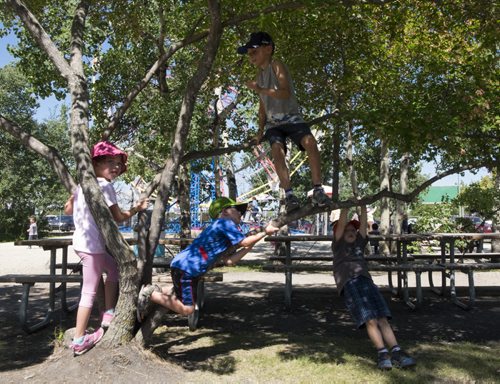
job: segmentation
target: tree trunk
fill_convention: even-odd
[[[493,232],[497,233],[500,232],[500,207],[496,207],[497,211],[495,216],[493,219]],[[492,239],[491,247],[492,252],[496,253],[500,253],[500,239]],[[497,176],[495,176],[494,184],[497,190],[500,190],[500,167],[496,167],[496,172],[493,173]],[[494,260],[499,262],[500,257]]]
[[[228,187],[228,194],[230,198],[235,199],[238,195],[238,191],[234,169],[233,155],[226,155],[225,160],[226,158],[225,170],[226,168],[226,176]]]
[[[346,161],[348,165],[352,191],[353,195],[356,199],[359,197],[359,192],[356,172],[353,161],[353,151],[352,124],[350,121],[347,125],[348,127],[347,131],[346,154]]]
[[[396,214],[394,218],[394,234],[401,234],[403,231],[402,225],[405,218],[407,219],[406,210],[406,203],[397,199],[396,204]],[[408,192],[408,180],[409,158],[409,154],[404,154],[401,160],[400,173],[400,193],[405,194]]]
[[[333,202],[339,202],[340,182],[340,148],[341,144],[340,125],[335,124],[334,128],[333,137],[333,145],[332,168],[332,198]]]
[[[180,211],[180,238],[182,239],[191,238],[191,218],[190,213],[191,209],[190,204],[190,179],[188,166],[185,162],[179,167],[178,188],[178,199]]]
[[[388,144],[385,139],[381,139],[381,150],[380,173],[380,190],[389,190],[390,186],[390,157],[389,153]],[[383,197],[380,201],[381,219],[380,228],[380,232],[382,235],[386,235],[390,233],[390,210],[389,203],[390,201],[388,197]],[[381,242],[380,252],[384,254],[389,254],[390,252],[388,245],[384,242]]]

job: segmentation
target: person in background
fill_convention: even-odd
[[[397,341],[391,326],[388,321],[392,316],[383,297],[374,283],[368,271],[368,266],[363,254],[368,241],[367,236],[367,214],[366,209],[364,205],[361,209],[360,221],[356,220],[347,221],[348,209],[341,209],[340,217],[334,228],[334,240],[332,244],[334,277],[338,292],[344,299],[345,304],[359,329],[366,327],[368,335],[377,350],[378,369],[388,370],[395,366],[403,368],[414,366],[416,363],[415,359],[402,350]]]
[[[64,213],[73,215],[75,226],[75,230],[73,234],[73,248],[82,261],[82,267],[83,281],[80,300],[77,314],[75,334],[70,347],[76,355],[80,355],[88,351],[100,341],[104,333],[104,329],[109,326],[114,316],[114,310],[118,296],[118,284],[119,276],[117,263],[107,250],[104,239],[90,211],[83,194],[81,186],[78,187],[65,204]],[[130,218],[138,212],[146,209],[148,205],[147,199],[140,200],[137,205],[126,211],[121,211],[118,205],[116,193],[111,182],[127,170],[127,154],[108,141],[102,141],[94,145],[91,154],[94,171],[106,202],[115,221],[122,222]],[[105,297],[105,311],[102,315],[101,327],[91,334],[86,332],[96,294],[103,272],[106,272],[106,280],[104,285]]]
[[[38,239],[38,235],[36,219],[33,215],[29,219],[30,223],[29,227],[27,231],[28,235],[28,240],[36,240]],[[30,244],[28,248],[31,249],[31,245]]]
[[[372,253],[375,254],[379,254],[379,240],[375,239],[370,239],[370,245],[372,248]],[[380,235],[379,226],[375,221],[371,226],[372,230],[368,232],[369,235],[373,235],[375,236]]]
[[[372,231],[373,230],[372,226],[375,222],[374,218],[374,214],[377,209],[377,207],[367,207],[367,219],[368,231]]]
[[[258,222],[259,220],[258,215],[260,211],[260,208],[257,200],[255,196],[253,196],[250,204],[250,207],[252,218],[254,222]]]

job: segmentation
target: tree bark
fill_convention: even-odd
[[[390,190],[390,158],[387,140],[383,139],[381,141],[381,150],[380,173],[380,190]],[[382,235],[386,235],[390,233],[390,210],[389,203],[390,201],[388,197],[383,197],[380,202],[381,216],[380,231]],[[382,241],[380,249],[381,253],[385,254],[389,254],[389,249],[388,245]]]
[[[404,154],[401,160],[400,171],[400,193],[405,194],[408,192],[408,180],[409,158],[409,154]],[[394,233],[398,234],[402,233],[402,224],[406,214],[406,204],[398,199],[396,202],[396,214],[394,220]]]

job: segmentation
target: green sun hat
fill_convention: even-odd
[[[237,209],[243,216],[247,210],[248,203],[237,202],[227,197],[219,197],[213,201],[210,205],[209,210],[209,215],[212,219],[216,219],[220,214],[224,208],[233,207]]]

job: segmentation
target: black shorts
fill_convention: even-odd
[[[174,292],[176,296],[184,305],[189,306],[195,305],[197,301],[197,289],[200,277],[192,277],[181,270],[176,268],[171,268],[171,273],[172,281],[174,288]]]
[[[312,133],[309,127],[306,123],[296,123],[294,124],[286,124],[270,128],[265,132],[264,137],[268,141],[271,146],[275,143],[280,143],[284,146],[286,152],[286,139],[289,138],[296,144],[301,151],[305,151],[301,144],[301,139],[310,134],[312,137]]]

